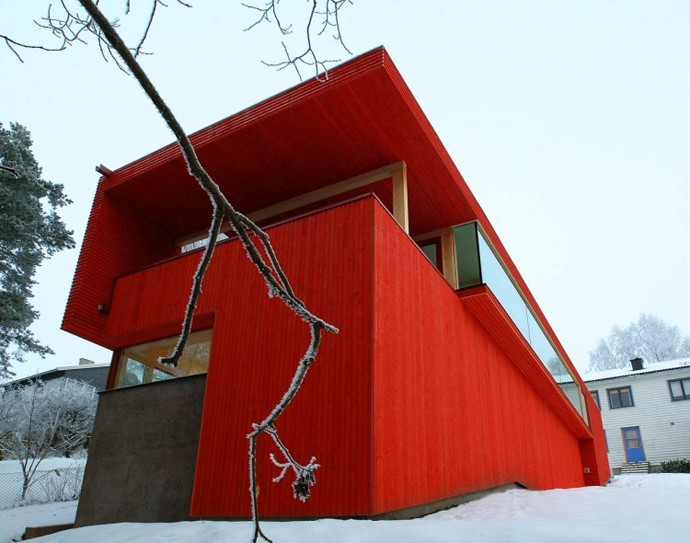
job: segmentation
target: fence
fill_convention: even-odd
[[[22,498],[23,477],[18,462],[15,461],[17,465],[17,472],[0,472],[0,510],[19,506],[43,503],[74,500],[78,499],[80,493],[84,471],[84,463],[80,462],[68,467],[57,467],[36,472],[27,492],[25,499]]]

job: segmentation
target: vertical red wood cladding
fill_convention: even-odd
[[[518,481],[531,488],[544,488],[582,486],[583,480],[579,442],[541,398],[539,393],[512,363],[509,356],[463,306],[461,301],[432,266],[384,211],[377,207],[375,225],[374,423],[374,514]]]
[[[299,461],[307,463],[313,454],[322,466],[316,473],[318,483],[307,504],[292,499],[291,473],[278,485],[270,480],[279,473],[267,456],[276,449],[268,439],[259,442],[260,496],[262,514],[269,516],[342,516],[367,514],[370,501],[369,473],[371,453],[370,365],[372,247],[371,218],[373,199],[368,198],[269,229],[272,242],[297,294],[316,312],[340,328],[341,333],[324,337],[318,359],[310,370],[302,390],[277,424],[282,438]],[[246,434],[253,423],[263,419],[287,388],[295,368],[308,343],[308,329],[277,300],[267,298],[265,286],[239,244],[233,240],[219,245],[204,283],[196,314],[215,313],[213,337],[191,512],[196,516],[249,516]],[[124,346],[147,329],[154,340],[156,331],[180,320],[194,270],[200,256],[198,252],[118,279],[108,330],[111,340]]]
[[[275,248],[296,291],[314,311],[342,329],[338,335],[325,336],[316,365],[311,368],[302,390],[277,424],[282,438],[298,460],[306,463],[313,454],[322,467],[316,472],[318,483],[306,505],[292,498],[292,473],[277,485],[270,480],[279,473],[269,460],[269,452],[278,452],[268,439],[260,439],[258,452],[261,513],[267,516],[335,516],[365,514],[370,501],[369,472],[371,453],[370,381],[371,219],[372,199],[365,199],[268,230]],[[213,306],[216,312],[210,370],[208,375],[191,513],[196,516],[249,516],[247,456],[247,435],[253,422],[263,419],[287,388],[295,368],[308,343],[308,329],[277,300],[267,298],[264,284],[236,241],[219,247],[204,287],[201,312]]]
[[[586,392],[585,396],[590,423],[594,438],[589,440],[581,440],[580,446],[583,466],[589,468],[590,473],[585,473],[585,483],[592,486],[605,484],[611,476],[611,472],[609,464],[606,443],[601,415],[600,411],[590,394]]]
[[[81,337],[110,348],[114,347],[103,340],[103,335],[106,318],[105,314],[97,310],[100,303],[110,307],[115,279],[122,274],[142,268],[149,264],[174,255],[177,250],[171,238],[135,210],[109,198],[101,181],[96,193],[62,324],[62,328]]]

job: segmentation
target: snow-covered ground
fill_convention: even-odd
[[[26,503],[43,503],[65,499],[69,499],[79,494],[86,458],[47,458],[40,462],[26,497]],[[0,461],[0,510],[17,506],[22,502],[21,498],[23,478],[21,471],[21,466],[18,460]]]
[[[39,466],[38,471],[47,471],[64,468],[70,468],[79,465],[85,465],[86,462],[86,458],[72,458],[58,457],[56,458],[47,458],[42,461]],[[0,462],[0,474],[5,473],[17,473],[21,472],[21,467],[18,460],[5,460]]]
[[[690,540],[690,525],[687,520],[690,509],[690,475],[686,474],[620,475],[606,488],[592,487],[578,489],[542,491],[511,490],[420,519],[407,521],[386,521],[322,520],[306,522],[265,523],[264,530],[277,543],[379,543],[384,542],[407,543],[427,542],[449,543],[484,542],[517,543],[552,542],[556,543],[593,542],[685,542]],[[41,538],[41,543],[95,542],[100,543],[186,543],[249,542],[252,528],[248,522],[224,522],[198,521],[163,524],[119,524],[73,529]],[[19,539],[24,526],[69,523],[76,510],[76,502],[36,506],[0,511],[0,543],[6,543]]]

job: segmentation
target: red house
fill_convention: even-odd
[[[475,198],[384,49],[380,47],[332,70],[327,82],[311,80],[204,129],[191,136],[203,164],[235,206],[265,227],[297,293],[315,313],[340,328],[339,335],[328,335],[300,393],[279,422],[282,439],[301,462],[315,456],[320,465],[312,496],[306,504],[293,499],[289,483],[271,483],[278,471],[267,458],[274,449],[269,439],[259,442],[259,500],[264,517],[407,517],[448,506],[479,492],[514,484],[533,489],[605,484],[610,474],[599,410]],[[174,371],[156,361],[174,345],[200,252],[191,243],[204,237],[212,213],[207,197],[188,174],[177,146],[171,145],[104,176],[99,182],[62,328],[114,351],[108,389],[101,396],[77,523],[249,516],[247,438],[252,422],[261,421],[284,392],[306,344],[306,328],[279,301],[266,297],[265,286],[235,238],[220,242],[206,278],[195,318],[195,332],[181,364]]]

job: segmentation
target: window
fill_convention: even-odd
[[[475,221],[454,227],[454,235],[459,289],[483,284],[487,285],[490,290],[529,345],[538,359],[544,366],[580,415],[585,423],[589,424],[582,391],[551,339],[540,323],[502,259],[483,232],[480,224]]]
[[[690,378],[683,378],[685,379],[672,380],[668,381],[671,397],[673,401],[690,400]]]
[[[200,238],[181,245],[180,250],[182,254],[192,251],[199,248],[205,247],[208,243],[210,235],[206,234]],[[218,242],[228,239],[228,235],[221,231],[218,236],[217,241]]]
[[[427,239],[420,243],[419,247],[436,268],[441,272],[443,272],[442,266],[441,243],[441,237],[434,237],[436,238]]]
[[[614,409],[634,406],[633,398],[632,396],[631,387],[622,387],[607,390],[610,408]]]
[[[601,406],[600,401],[599,394],[597,390],[593,390],[595,391],[590,391],[590,393],[595,402],[597,406],[601,411]]]
[[[115,388],[143,384],[191,375],[206,373],[208,366],[212,329],[190,333],[186,346],[176,367],[161,364],[157,361],[160,357],[169,355],[177,342],[177,336],[134,346],[124,349],[120,357]]]

